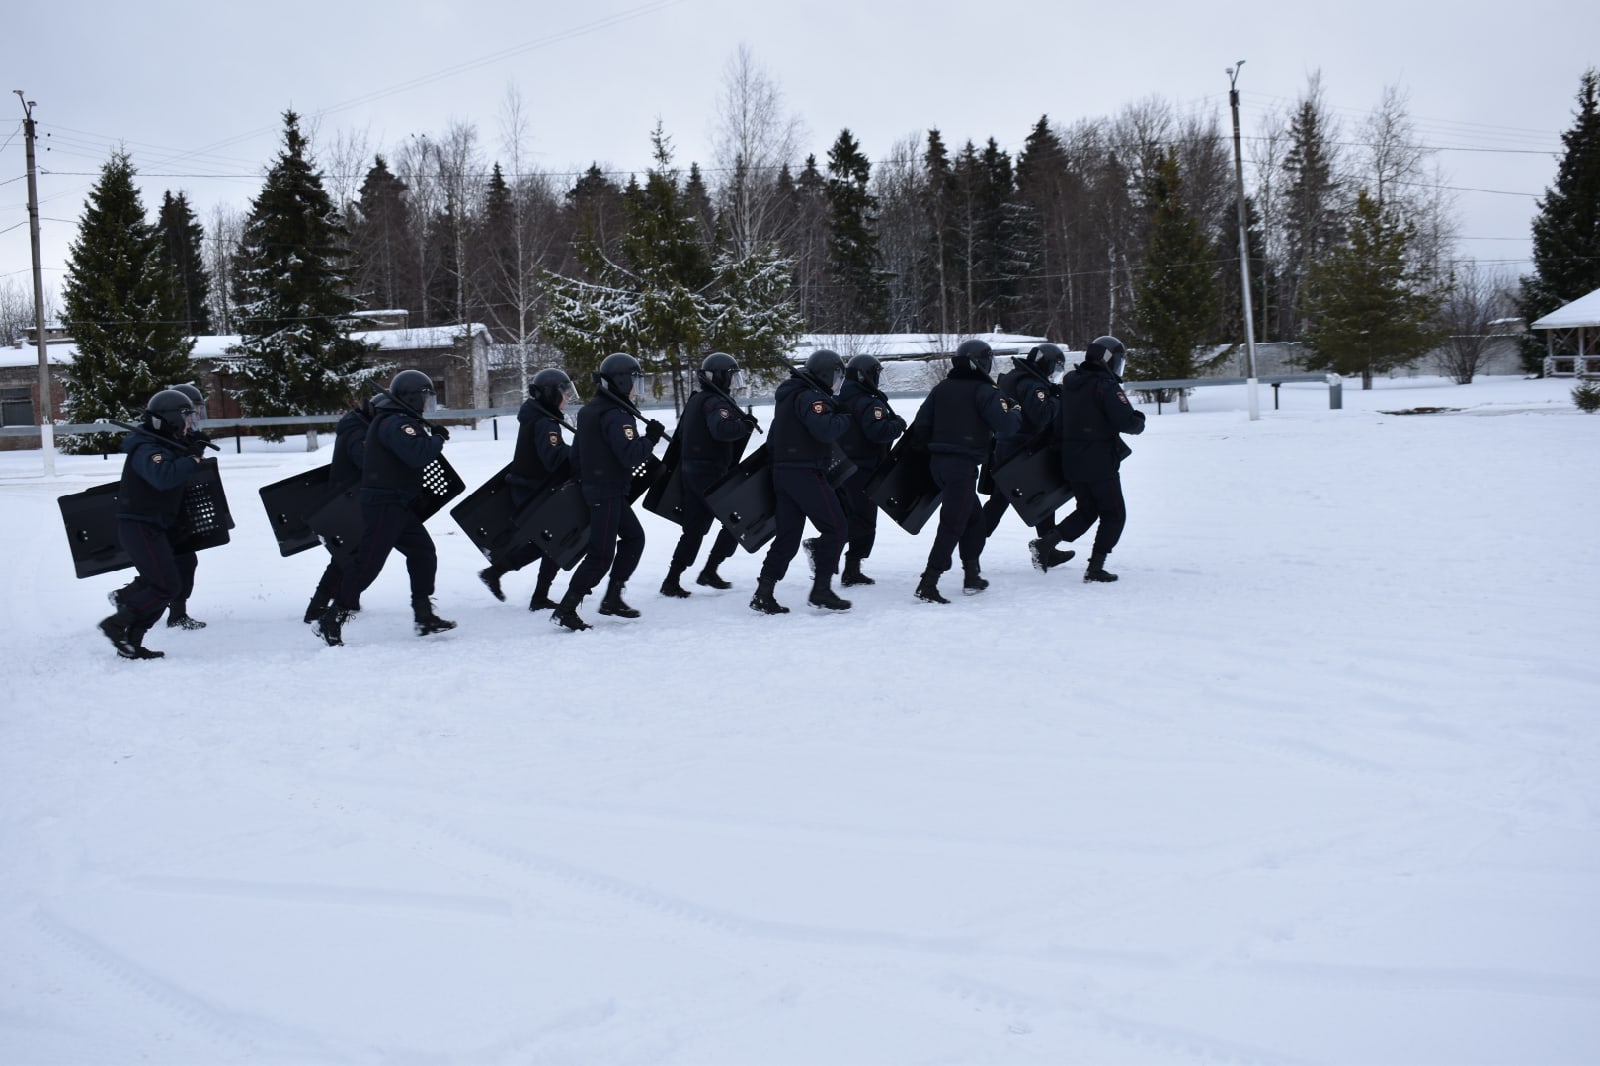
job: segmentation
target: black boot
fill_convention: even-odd
[[[505,602],[506,598],[501,585],[501,579],[507,571],[499,567],[493,565],[479,572],[478,576],[497,601]]]
[[[335,604],[329,604],[322,612],[313,627],[313,632],[329,646],[342,646],[342,628],[350,613]]]
[[[941,595],[937,587],[939,573],[930,570],[923,573],[915,592],[917,598],[925,602],[944,604],[949,604],[948,600]]]
[[[672,598],[687,598],[692,594],[681,586],[681,578],[683,568],[675,567],[669,571],[660,588],[661,594]]]
[[[808,598],[809,605],[826,610],[839,611],[849,610],[852,605],[850,601],[841,598],[831,589],[831,574],[818,574],[814,580],[811,592]]]
[[[164,652],[143,648],[142,641],[145,630],[133,624],[132,616],[120,609],[116,614],[102,620],[99,625],[100,630],[115,647],[119,656],[128,659],[152,659],[164,657]]]
[[[963,562],[964,573],[963,584],[963,593],[969,595],[980,593],[987,589],[990,583],[981,576],[978,562]]]
[[[844,568],[841,576],[841,585],[845,587],[868,586],[875,584],[874,580],[863,573],[860,568],[862,559],[854,555],[847,555]]]
[[[186,601],[173,601],[169,606],[167,624],[168,628],[181,628],[187,630],[196,630],[205,628],[206,623],[188,615],[186,607]]]
[[[551,579],[540,578],[530,600],[528,609],[532,611],[551,610],[557,609],[558,604],[549,597]]]
[[[619,584],[610,584],[598,610],[601,615],[632,619],[640,617],[640,612],[626,603],[622,597],[623,586]]]
[[[752,609],[760,613],[774,615],[789,613],[789,609],[783,606],[776,601],[774,594],[775,583],[763,579],[758,581],[756,590],[749,604]]]
[[[552,620],[556,625],[573,632],[579,632],[593,628],[577,615],[577,607],[581,599],[573,600],[569,591],[568,596],[556,607],[552,616]]]
[[[414,628],[417,635],[426,636],[455,629],[457,623],[441,618],[434,613],[431,597],[414,597],[412,602],[414,615]]]
[[[1048,572],[1051,568],[1061,565],[1075,557],[1075,551],[1059,549],[1054,543],[1044,539],[1036,539],[1029,542],[1030,555],[1034,566],[1042,572]]]
[[[321,595],[314,595],[309,602],[303,617],[303,622],[308,625],[316,622],[329,604]]]
[[[719,561],[709,561],[696,578],[696,584],[719,590],[727,590],[733,587],[732,583],[722,578],[718,572]]]
[[[1105,555],[1092,555],[1082,580],[1087,583],[1091,582],[1106,583],[1118,581],[1118,575],[1105,570],[1104,565]]]

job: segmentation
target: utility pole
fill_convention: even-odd
[[[1242,174],[1242,160],[1237,76],[1245,60],[1241,60],[1225,70],[1230,78],[1230,104],[1232,112],[1233,138],[1236,172],[1236,194],[1242,286],[1243,313],[1247,350],[1247,390],[1250,421],[1259,420],[1259,384],[1257,379],[1247,227],[1247,217]]]
[[[31,114],[36,102],[27,99],[21,89],[14,91],[23,104],[28,197],[36,335],[39,370],[39,397],[38,413],[44,473],[53,476],[55,472],[55,448],[53,438],[53,417],[44,315],[39,218],[35,157],[35,124]]]

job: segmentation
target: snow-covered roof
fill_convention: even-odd
[[[1018,349],[1021,353],[1047,340],[1042,337],[996,333],[972,334],[804,334],[791,352],[796,359],[803,359],[816,349],[827,348],[838,352],[847,359],[855,355],[871,355],[880,359],[921,358],[951,354],[964,340],[975,339],[984,340],[997,350]]]
[[[380,350],[393,351],[448,348],[453,346],[464,330],[488,340],[488,330],[484,324],[472,323],[464,327],[457,325],[411,329],[357,331],[350,334],[353,338],[376,345]],[[228,347],[239,344],[239,335],[196,336],[191,359],[216,359],[224,356]],[[0,348],[0,368],[37,364],[37,348],[29,343],[22,348],[8,347]],[[76,356],[76,345],[71,342],[47,345],[47,360],[54,365],[69,364]]]
[[[1532,323],[1531,329],[1544,330],[1600,326],[1600,288],[1569,303]]]

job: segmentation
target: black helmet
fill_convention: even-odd
[[[197,420],[204,421],[207,417],[207,413],[203,393],[194,383],[183,383],[169,386],[170,389],[181,392],[188,397],[195,411]]]
[[[1125,367],[1126,359],[1126,349],[1122,342],[1113,336],[1106,335],[1097,338],[1089,344],[1086,350],[1086,359],[1088,363],[1105,367],[1115,376],[1120,378]]]
[[[846,377],[873,391],[878,389],[881,373],[881,363],[874,356],[859,354],[852,357],[846,365]]]
[[[699,375],[702,382],[707,382],[725,391],[731,391],[737,387],[740,368],[735,357],[726,353],[714,352],[707,356],[701,366]]]
[[[593,375],[596,386],[626,399],[638,389],[643,378],[642,367],[639,361],[633,356],[620,352],[607,355]]]
[[[529,389],[530,397],[551,412],[559,412],[564,397],[568,404],[576,402],[577,396],[575,388],[569,376],[563,370],[556,368],[546,368],[536,373],[530,383]]]
[[[845,377],[845,363],[841,356],[832,349],[816,349],[806,360],[804,372],[817,387],[831,393],[836,392]]]
[[[390,396],[397,404],[409,409],[412,413],[420,415],[433,411],[437,407],[434,387],[431,379],[424,372],[414,369],[407,369],[396,374],[392,380],[388,390]]]
[[[175,389],[165,389],[154,394],[143,413],[148,428],[157,432],[174,435],[194,428],[195,410],[188,396]]]
[[[1030,350],[1026,362],[1045,379],[1052,379],[1065,368],[1066,355],[1060,346],[1050,343],[1037,345]]]
[[[953,368],[960,369],[964,364],[986,375],[991,372],[993,364],[993,354],[991,346],[985,341],[974,339],[962,343],[957,349],[952,359]]]

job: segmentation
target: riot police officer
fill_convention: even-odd
[[[775,600],[774,590],[798,551],[807,518],[816,526],[819,536],[812,541],[813,584],[807,603],[825,610],[847,611],[852,605],[832,591],[831,583],[847,538],[846,518],[836,491],[825,477],[832,460],[833,445],[850,428],[850,416],[841,409],[833,394],[844,379],[845,363],[836,351],[821,348],[809,355],[803,369],[795,370],[776,390],[770,436],[777,530],[762,565],[750,607],[763,614],[781,614],[789,611]]]
[[[99,623],[99,628],[124,659],[159,659],[165,653],[143,647],[145,633],[181,594],[186,580],[191,580],[195,565],[193,552],[176,550],[170,538],[181,513],[184,489],[198,475],[205,441],[192,436],[197,414],[184,392],[168,389],[155,393],[142,414],[140,425],[129,432],[121,443],[125,458],[118,491],[117,536],[119,545],[130,558],[138,576],[111,596],[117,612]]]
[[[925,602],[948,603],[937,588],[938,579],[951,565],[953,554],[958,547],[964,570],[963,591],[973,595],[989,587],[980,570],[980,558],[985,539],[976,489],[980,464],[985,460],[995,439],[1013,436],[1021,431],[1021,414],[1000,393],[990,376],[994,358],[991,345],[975,338],[962,343],[952,357],[952,372],[929,392],[913,422],[912,431],[930,453],[929,470],[940,491],[940,514],[934,541],[914,595]]]
[[[589,509],[589,539],[587,553],[575,571],[552,619],[557,625],[574,632],[592,627],[577,615],[577,607],[609,571],[609,582],[598,612],[603,615],[637,619],[640,613],[621,598],[625,584],[638,565],[645,545],[645,534],[628,498],[634,469],[645,462],[665,433],[664,424],[649,418],[642,436],[639,431],[633,399],[644,377],[639,360],[625,353],[614,353],[604,358],[594,376],[597,392],[578,412],[575,466],[579,469],[582,494]]]
[[[733,403],[730,393],[738,387],[741,373],[737,360],[727,353],[713,352],[705,358],[697,375],[699,387],[686,401],[678,426],[678,462],[682,491],[682,530],[659,592],[673,598],[686,598],[691,594],[681,586],[681,576],[691,566],[714,519],[704,495],[736,463],[756,423]],[[696,584],[722,590],[733,586],[718,573],[719,565],[734,554],[738,541],[726,528],[720,528]]]
[[[329,486],[337,493],[360,483],[366,448],[366,438],[373,416],[372,400],[365,399],[351,409],[337,422],[329,475]],[[314,624],[334,601],[341,581],[341,570],[338,558],[329,546],[330,559],[308,604],[303,620],[307,624]]]
[[[847,518],[847,549],[840,583],[844,586],[871,585],[875,582],[861,571],[861,563],[870,556],[875,540],[878,506],[866,495],[865,486],[887,457],[894,442],[906,430],[907,422],[893,411],[886,396],[880,389],[881,363],[871,355],[857,354],[846,363],[846,379],[839,392],[840,403],[852,417],[851,426],[840,440],[840,447],[857,467],[840,487],[839,494]]]
[[[177,552],[176,557],[180,560],[181,588],[167,610],[167,627],[194,630],[205,628],[206,623],[188,615],[187,603],[193,591],[198,557],[196,552]],[[183,383],[169,386],[172,390],[182,393],[189,401],[195,413],[195,427],[185,435],[190,444],[198,442],[202,445],[211,439],[198,427],[207,417],[203,394],[194,383]]]
[[[1046,440],[1054,424],[1055,410],[1060,389],[1055,379],[1064,370],[1066,355],[1058,345],[1046,343],[1034,346],[1024,360],[1013,357],[1013,368],[998,378],[997,386],[1004,397],[1022,412],[1022,432],[1019,436],[996,439],[992,464],[998,468],[1034,442]],[[1008,507],[1006,495],[995,491],[981,508],[985,537],[992,535]],[[1047,516],[1034,528],[1037,538],[1048,537],[1055,525],[1053,516]]]
[[[1115,582],[1118,576],[1104,569],[1105,560],[1120,539],[1127,518],[1120,482],[1120,463],[1133,452],[1119,434],[1137,435],[1145,429],[1145,414],[1133,408],[1120,385],[1126,358],[1126,347],[1114,336],[1101,336],[1087,347],[1084,361],[1063,379],[1056,428],[1063,474],[1070,482],[1077,500],[1076,507],[1049,536],[1033,543],[1035,565],[1045,571],[1073,557],[1055,546],[1060,539],[1074,541],[1098,520],[1098,526],[1084,582]]]
[[[518,412],[519,428],[512,463],[505,477],[513,507],[519,511],[530,501],[569,476],[572,447],[565,442],[561,432],[567,407],[577,401],[576,389],[566,371],[548,367],[536,373],[529,385],[529,397]],[[504,567],[492,564],[478,575],[497,600],[506,600],[500,581],[506,573],[520,570],[540,555],[539,545],[530,541],[512,550]],[[558,567],[554,558],[543,557],[528,610],[554,609],[558,605],[548,597]]]
[[[398,550],[405,557],[410,584],[415,633],[425,636],[454,629],[457,623],[437,616],[432,604],[437,568],[437,550],[424,524],[413,509],[413,503],[424,491],[423,470],[442,454],[448,431],[422,417],[436,408],[435,394],[430,377],[417,369],[397,372],[386,394],[372,401],[373,418],[367,433],[359,496],[363,527],[361,543],[353,566],[342,567],[335,603],[326,608],[315,626],[317,634],[329,645],[342,645],[342,626],[358,605],[361,593],[375,580],[391,551]]]

